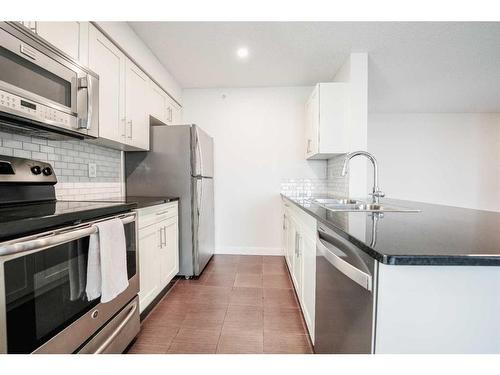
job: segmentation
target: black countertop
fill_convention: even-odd
[[[157,197],[142,196],[127,196],[125,197],[120,197],[104,198],[96,200],[93,200],[93,202],[116,202],[128,204],[133,204],[136,206],[133,208],[138,208],[138,209],[152,206],[180,200],[178,197],[156,196]]]
[[[500,213],[407,201],[384,199],[380,202],[410,208],[420,209],[422,212],[385,212],[383,217],[376,219],[375,229],[373,215],[366,212],[343,212],[327,210],[307,200],[294,199],[281,195],[287,200],[294,204],[360,248],[375,259],[383,263],[393,265],[469,265],[500,266]],[[373,241],[375,231],[375,241]]]

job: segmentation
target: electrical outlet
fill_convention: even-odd
[[[89,163],[88,166],[88,172],[89,178],[95,178],[97,175],[97,167],[95,163]]]

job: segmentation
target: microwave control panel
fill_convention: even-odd
[[[61,126],[67,128],[76,128],[76,117],[50,107],[31,101],[22,98],[16,95],[0,90],[0,111],[10,113],[15,115],[50,124]]]

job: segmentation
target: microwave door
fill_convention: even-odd
[[[77,110],[76,98],[78,81],[77,72],[66,65],[64,60],[55,56],[49,56],[33,46],[34,42],[29,43],[12,35],[0,28],[0,89],[23,98],[69,114],[75,114]]]
[[[16,132],[31,132],[44,138],[59,139],[67,136],[81,138],[86,136],[98,137],[99,81],[97,76],[81,67],[73,61],[48,45],[35,35],[29,35],[13,22],[0,22],[0,98],[0,126],[14,128]]]

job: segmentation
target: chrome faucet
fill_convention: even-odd
[[[341,176],[345,176],[347,174],[348,170],[349,161],[354,157],[361,155],[367,157],[371,161],[373,165],[374,175],[374,179],[373,186],[371,194],[373,198],[373,203],[379,204],[379,198],[384,197],[385,193],[380,190],[378,186],[378,166],[376,158],[370,153],[365,151],[355,151],[350,153],[346,154],[341,174]]]

